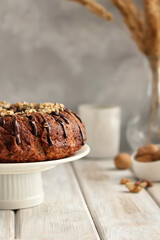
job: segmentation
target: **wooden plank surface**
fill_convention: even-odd
[[[66,240],[94,240],[99,238],[91,217],[85,203],[74,175],[72,167],[68,164],[64,164],[53,169],[49,171],[43,172],[45,195],[46,193],[45,201],[43,204],[37,207],[21,210],[16,213],[16,239],[36,239],[41,240],[39,239]]]
[[[101,239],[104,240],[108,239],[111,240],[137,240],[141,239],[146,240],[160,240],[160,210],[158,206],[147,192],[144,188],[140,193],[137,194],[129,193],[125,186],[119,184],[121,178],[126,177],[134,179],[133,174],[128,170],[117,170],[114,168],[113,161],[101,161],[89,160],[83,159],[72,164],[74,168],[81,188]]]
[[[154,183],[153,186],[154,187],[148,188],[148,191],[152,197],[158,205],[160,208],[160,183]]]
[[[5,240],[14,239],[15,227],[15,215],[13,211],[7,210],[1,210],[0,213],[0,240]]]

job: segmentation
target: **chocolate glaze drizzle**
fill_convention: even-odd
[[[45,119],[43,115],[41,114],[40,114],[43,120],[43,123],[42,123],[44,127],[44,124],[48,126],[46,128],[45,126],[47,133],[47,140],[50,146],[54,145],[53,144],[53,142],[50,135],[50,127],[48,123]]]
[[[78,115],[74,112],[70,112],[69,109],[64,109],[64,111],[68,113],[68,114],[72,116],[72,115],[73,113],[74,114],[76,118],[80,121],[81,124],[82,122],[82,121]],[[85,144],[84,139],[84,135],[82,130],[79,124],[78,123],[78,127],[80,132],[82,142],[82,146]],[[71,114],[71,113],[72,113],[72,114]]]
[[[80,126],[79,125],[78,123],[79,130],[81,135],[82,145],[83,146],[85,144],[84,139],[84,135]]]
[[[33,117],[31,115],[29,116],[28,117],[30,125],[31,123],[33,133],[36,137],[38,133],[38,132],[37,128],[36,123]]]
[[[55,120],[57,122],[61,125],[63,132],[63,137],[66,138],[67,138],[67,134],[66,129],[64,123],[69,124],[69,120],[67,119],[65,115],[60,112],[52,112],[51,114]],[[11,123],[13,133],[16,139],[16,142],[18,145],[21,144],[21,141],[19,127],[18,120],[17,122],[16,116],[12,116]],[[54,145],[50,135],[50,127],[47,121],[42,114],[39,113],[43,120],[42,125],[46,128],[47,134],[47,140],[50,146]],[[38,135],[38,131],[36,123],[34,117],[30,115],[31,116],[27,116],[30,124],[32,128],[32,131],[33,135],[37,136]],[[78,115],[74,112],[73,112],[68,109],[64,109],[65,113],[66,112],[73,117],[72,113],[78,119],[81,124],[82,122],[82,121]],[[78,127],[80,132],[82,143],[83,146],[85,144],[84,139],[84,135],[82,130],[79,124],[78,123]],[[4,120],[2,116],[0,116],[0,126],[2,126],[3,127],[5,123],[5,118]],[[62,120],[58,119],[61,118]]]
[[[64,112],[66,112],[70,115],[72,116],[70,111],[66,108],[65,107]]]
[[[0,116],[0,126],[4,127],[5,123],[5,119],[2,118],[2,116]]]
[[[81,123],[82,123],[82,121],[80,117],[74,112],[72,110],[72,112]]]
[[[75,116],[80,122],[81,124],[82,122],[82,121],[80,117],[79,118],[78,114],[72,111],[70,113],[69,109],[64,109],[64,111],[71,115],[71,113],[75,115]]]
[[[52,115],[58,116],[62,118],[65,122],[67,124],[69,124],[69,120],[61,113],[56,112],[52,112]]]
[[[20,145],[21,143],[21,141],[20,134],[18,121],[17,121],[15,116],[12,116],[11,123],[13,133],[16,139],[17,144]]]
[[[63,134],[64,138],[67,138],[67,135],[65,127],[63,121],[62,121],[56,117],[54,116],[53,116],[56,122],[58,122],[61,126],[63,130]]]

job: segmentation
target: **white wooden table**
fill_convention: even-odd
[[[0,239],[25,239],[29,240],[33,239],[54,240],[93,240],[97,239],[110,240],[160,240],[160,183],[155,183],[153,187],[147,190],[143,190],[137,194],[129,193],[124,185],[119,184],[121,178],[126,177],[135,179],[130,170],[115,170],[112,160],[94,160],[85,159],[72,163],[66,164],[59,166],[54,169],[43,173],[45,196],[45,200],[43,204],[37,207],[15,211],[0,211]]]

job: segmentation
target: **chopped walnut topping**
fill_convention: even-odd
[[[11,104],[8,103],[4,101],[3,101],[1,102],[0,103],[0,107],[3,109],[9,109],[11,105]]]
[[[11,110],[2,109],[0,112],[0,115],[3,116],[8,115],[12,115],[10,116],[14,115],[14,112]]]
[[[6,111],[6,115],[14,115],[14,112],[12,110],[8,111],[10,110]]]
[[[29,113],[29,115],[34,112],[38,112],[34,109],[28,109],[30,110],[25,110],[25,112],[24,113],[28,115]]]
[[[45,113],[47,112],[43,109],[37,109],[37,112]]]
[[[2,101],[1,104],[6,104],[6,101]]]
[[[63,111],[64,110],[64,106],[63,104],[55,103],[49,103],[49,102],[37,104],[36,103],[18,102],[16,104],[12,104],[12,105],[4,101],[0,103],[0,114],[1,116],[10,115],[26,115],[28,116],[35,112],[45,113],[49,114],[53,112],[59,112],[59,110]]]
[[[5,116],[6,114],[7,113],[2,110],[0,113],[1,116]]]
[[[56,112],[54,111],[59,112],[59,110],[63,110],[62,111],[64,110],[64,106],[63,104],[55,103],[42,103],[44,104],[40,104],[35,107],[37,107],[37,111],[40,112],[47,113]]]
[[[17,115],[24,115],[25,113],[23,110],[22,112],[17,112],[13,114]],[[27,114],[27,116],[28,116],[28,115]]]

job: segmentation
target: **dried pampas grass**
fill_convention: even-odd
[[[140,50],[143,51],[144,46],[143,45],[143,33],[144,25],[143,16],[141,12],[131,0],[111,0],[111,1],[114,5],[120,12],[122,15],[124,20],[130,31],[132,36]]]
[[[94,13],[100,17],[105,19],[109,21],[113,20],[113,18],[112,14],[107,11],[103,6],[93,0],[68,0],[71,1],[77,2],[83,5],[90,11],[93,13]]]
[[[160,0],[143,0],[144,8],[143,10],[139,9],[134,3],[133,0],[110,0],[113,5],[117,8],[123,17],[124,21],[131,33],[131,35],[141,52],[148,56],[160,56]],[[87,8],[93,13],[107,20],[112,21],[113,17],[111,13],[101,5],[93,0],[69,0],[79,3],[83,5]]]
[[[110,0],[112,4],[116,7],[122,16],[124,21],[128,28],[134,41],[137,45],[140,51],[147,56],[153,75],[153,98],[151,108],[151,120],[150,125],[148,131],[148,140],[150,139],[152,131],[154,124],[158,121],[157,113],[159,112],[160,102],[159,90],[160,76],[160,0],[143,0],[144,7],[142,10],[137,7],[132,0]],[[93,0],[69,0],[74,1],[79,3],[85,6],[92,12],[99,16],[108,20],[113,20],[112,14],[101,5],[97,3]]]
[[[160,54],[160,1],[158,0],[144,0],[144,6],[145,24],[144,38],[145,40],[145,52],[147,55],[154,56],[159,56]]]

